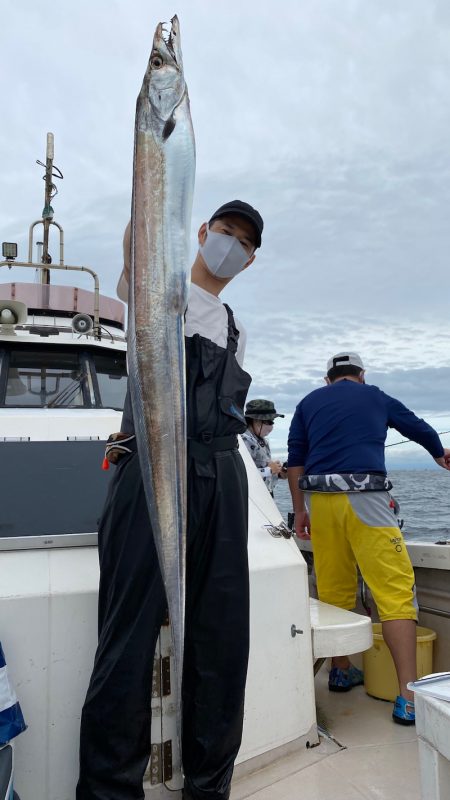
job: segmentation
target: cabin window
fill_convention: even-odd
[[[101,407],[119,410],[123,410],[127,387],[127,383],[126,360],[125,353],[100,353],[91,351],[91,355],[94,365],[98,386],[98,392]]]
[[[78,351],[64,351],[60,349],[53,351],[25,349],[12,349],[9,354],[6,378],[6,386],[3,405],[8,407],[31,407],[52,408],[89,406],[89,384],[86,360]]]

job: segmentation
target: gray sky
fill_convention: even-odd
[[[248,330],[247,370],[255,377],[249,397],[266,396],[288,415],[272,434],[273,449],[283,452],[290,416],[302,395],[320,384],[329,355],[347,347],[359,351],[368,367],[367,378],[406,403],[442,431],[450,428],[449,290],[450,122],[450,4],[445,0],[289,0],[221,4],[197,0],[146,3],[141,0],[66,0],[56,3],[45,0],[4,0],[2,11],[2,65],[0,70],[2,183],[0,210],[2,240],[19,241],[19,255],[25,259],[27,226],[41,214],[44,187],[35,159],[45,160],[46,131],[55,133],[55,162],[65,174],[54,202],[55,218],[65,228],[66,262],[89,265],[100,274],[103,293],[113,295],[121,265],[121,238],[130,210],[134,110],[157,22],[178,14],[197,145],[197,178],[193,220],[193,244],[198,227],[222,202],[239,196],[259,208],[265,220],[263,246],[251,268],[235,280],[224,296]],[[395,447],[395,462],[415,463],[422,458],[419,448]]]

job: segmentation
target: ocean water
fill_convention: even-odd
[[[393,470],[388,473],[393,486],[391,493],[400,504],[399,518],[404,520],[402,531],[405,538],[433,542],[440,540],[450,540],[450,471],[431,469],[427,470]],[[285,520],[288,512],[292,510],[290,494],[287,481],[278,481],[275,490],[275,500]]]

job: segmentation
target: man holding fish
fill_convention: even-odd
[[[129,301],[129,386],[120,433],[112,436],[106,458],[117,466],[99,528],[100,587],[99,592],[99,639],[93,672],[82,714],[78,800],[134,800],[144,798],[143,779],[150,755],[151,683],[155,645],[168,605],[171,622],[180,713],[178,717],[182,754],[185,800],[226,800],[229,796],[234,763],[241,741],[249,642],[249,591],[247,548],[247,474],[237,448],[237,435],[246,429],[243,410],[251,378],[243,369],[245,331],[219,296],[226,284],[251,264],[260,245],[264,221],[254,207],[237,199],[221,206],[198,230],[199,249],[192,267],[190,292],[186,266],[195,153],[179,40],[179,24],[175,16],[169,38],[157,27],[148,68],[137,104],[132,217],[124,238],[124,269],[118,287],[119,296]]]
[[[234,762],[241,742],[244,696],[248,657],[249,613],[247,545],[247,481],[244,465],[238,452],[236,435],[246,429],[242,411],[251,378],[242,368],[246,332],[218,296],[231,279],[254,261],[256,248],[260,247],[263,222],[257,210],[239,200],[221,206],[198,231],[199,249],[192,268],[192,280],[185,322],[186,347],[188,438],[188,502],[186,588],[186,624],[183,681],[183,765],[185,776],[184,799],[228,798]],[[142,782],[150,753],[150,727],[151,679],[155,646],[167,603],[148,515],[134,436],[133,412],[128,394],[123,415],[121,448],[109,447],[109,459],[118,466],[99,531],[101,575],[99,606],[99,643],[91,684],[83,711],[79,800],[125,800],[143,797]],[[125,267],[118,288],[121,297],[128,279],[129,225],[124,238]]]

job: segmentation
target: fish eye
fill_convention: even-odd
[[[152,68],[156,69],[160,69],[163,65],[163,60],[160,55],[155,55],[153,56],[152,56],[150,61]]]

